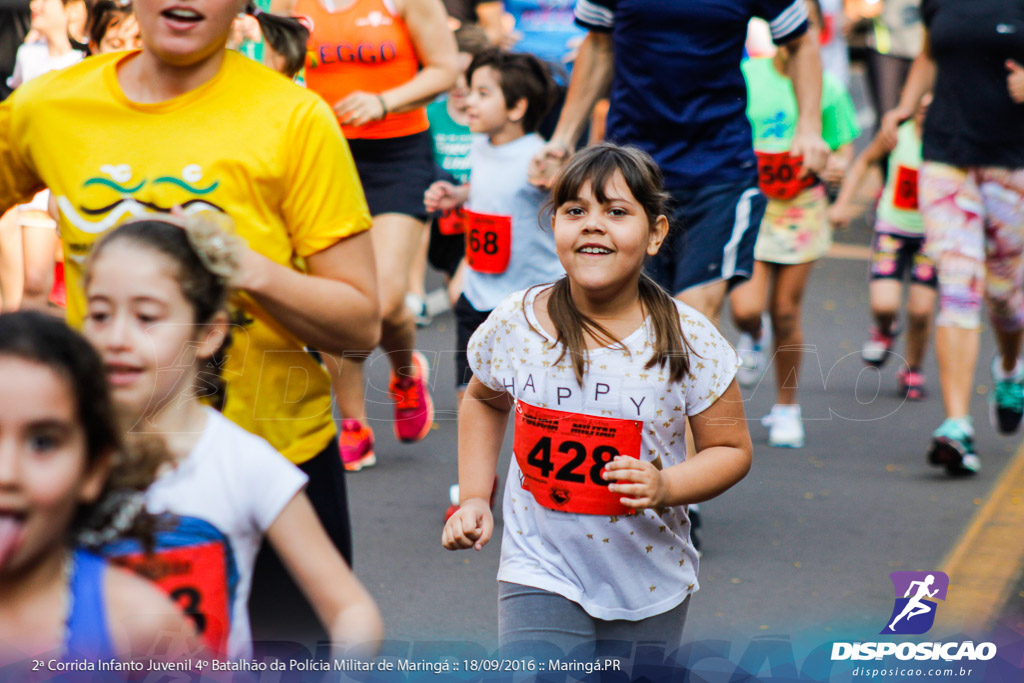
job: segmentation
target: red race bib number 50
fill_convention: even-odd
[[[798,178],[802,167],[802,157],[794,157],[785,152],[772,153],[756,151],[758,162],[759,185],[762,192],[771,199],[782,200],[789,200],[794,198],[803,190],[814,185],[817,181],[815,176],[809,175],[802,179]]]
[[[603,468],[618,455],[639,457],[642,434],[642,422],[615,418],[605,418],[540,408],[518,400],[515,411],[516,417],[513,450],[523,477],[523,486],[543,507],[564,512],[600,515],[630,515],[633,511],[620,503],[621,495],[610,491],[602,475]]]
[[[466,262],[474,271],[487,274],[503,274],[508,266],[511,253],[511,217],[478,213],[466,210],[465,214],[466,234]]]

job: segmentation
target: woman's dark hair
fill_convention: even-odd
[[[579,199],[584,186],[589,183],[597,202],[605,203],[607,199],[606,189],[615,175],[620,172],[632,195],[642,207],[652,228],[659,216],[665,216],[670,195],[663,189],[662,173],[652,158],[641,149],[604,142],[585,149],[575,155],[555,180],[547,207],[554,215],[560,206]],[[679,312],[672,297],[645,273],[641,272],[638,284],[640,302],[646,315],[651,317],[654,335],[652,356],[645,365],[647,369],[668,365],[670,382],[680,382],[689,370],[689,356],[691,350],[682,333]],[[604,326],[581,312],[573,301],[569,277],[565,277],[554,284],[548,303],[548,312],[557,332],[557,340],[563,347],[559,361],[569,353],[577,380],[582,387],[587,355],[586,335],[608,345],[622,345],[622,341]]]
[[[133,8],[130,1],[120,2],[116,0],[98,0],[89,7],[86,29],[86,36],[90,44],[99,45],[112,25],[122,21],[133,13]]]
[[[310,31],[298,18],[283,16],[264,11],[252,2],[246,5],[245,12],[257,19],[262,34],[270,48],[284,59],[284,71],[287,76],[294,77],[304,66]]]
[[[547,66],[535,56],[522,53],[508,53],[495,48],[485,50],[474,57],[466,72],[467,81],[471,83],[473,73],[483,67],[490,67],[498,73],[501,89],[507,108],[513,108],[522,98],[527,101],[527,109],[521,121],[524,132],[529,133],[536,131],[544,117],[553,105],[557,96],[557,86]]]
[[[193,320],[198,325],[209,323],[217,313],[226,310],[230,289],[227,279],[215,274],[209,270],[182,226],[159,218],[147,218],[124,223],[104,236],[94,247],[90,255],[86,270],[86,288],[96,261],[110,245],[123,242],[150,249],[170,259],[177,266],[176,279],[185,298],[193,308]],[[213,404],[219,408],[223,407],[224,387],[220,372],[225,352],[231,339],[229,335],[219,350],[198,369],[198,379],[213,396]]]
[[[98,354],[84,338],[60,320],[38,312],[27,311],[0,315],[0,356],[14,357],[46,367],[62,378],[73,395],[77,419],[85,433],[87,466],[91,468],[103,457],[110,457],[110,472],[102,492],[96,502],[79,508],[72,530],[74,534],[105,529],[118,512],[111,502],[125,499],[126,494],[138,496],[148,488],[156,478],[159,469],[170,457],[161,442],[150,440],[133,440],[126,445],[121,421],[110,396],[103,364]],[[137,537],[148,543],[152,532],[152,519],[144,514],[136,514],[122,521],[116,533]]]

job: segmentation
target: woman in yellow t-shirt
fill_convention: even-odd
[[[405,303],[411,271],[424,236],[427,218],[422,195],[437,177],[425,105],[454,84],[457,70],[455,42],[447,26],[445,10],[439,0],[273,0],[272,7],[281,12],[295,12],[310,18],[312,25],[305,75],[307,86],[332,106],[351,149],[373,219],[373,233],[382,318],[381,345],[391,366],[389,393],[394,400],[394,433],[398,441],[409,443],[425,439],[433,424],[434,409],[429,390],[429,362],[416,348],[416,323]],[[347,470],[356,471],[376,463],[374,436],[367,419],[363,358],[350,354],[329,364],[342,423],[340,450]]]
[[[185,212],[220,211],[230,215],[247,244],[234,308],[238,314],[221,372],[226,390],[223,414],[244,428],[264,438],[309,475],[308,493],[327,531],[346,559],[351,557],[347,503],[331,408],[329,377],[306,345],[331,353],[364,352],[377,345],[380,325],[373,252],[368,231],[371,221],[349,150],[330,108],[320,98],[265,67],[225,48],[232,21],[243,8],[243,0],[206,0],[199,4],[169,6],[156,0],[138,0],[133,4],[143,41],[142,50],[95,56],[69,69],[47,74],[26,84],[0,105],[0,212],[49,186],[59,210],[58,221],[65,252],[69,322],[79,326],[85,310],[82,283],[82,263],[101,234],[125,220],[178,207]],[[264,589],[258,564],[253,593],[278,598],[278,606],[306,605],[296,589],[293,600],[277,574]]]

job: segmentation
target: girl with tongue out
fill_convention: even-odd
[[[58,652],[69,658],[103,659],[147,655],[157,640],[179,632],[190,642],[193,630],[175,606],[152,585],[125,570],[113,568],[88,551],[72,549],[73,538],[88,525],[127,474],[139,484],[144,463],[154,473],[159,459],[125,456],[101,362],[88,343],[61,322],[39,313],[12,313],[0,318],[0,471],[0,667],[23,658]]]

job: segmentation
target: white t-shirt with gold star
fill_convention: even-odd
[[[468,354],[475,377],[494,390],[508,392],[518,400],[543,408],[643,422],[640,458],[665,468],[685,460],[685,415],[697,415],[712,405],[730,384],[740,363],[735,352],[710,321],[690,307],[676,301],[684,335],[691,349],[690,370],[681,383],[669,384],[667,368],[643,368],[652,353],[650,321],[623,340],[625,349],[613,347],[591,350],[582,389],[567,358],[555,364],[561,350],[540,326],[532,306],[541,287],[508,296],[470,338]],[[639,620],[671,610],[697,589],[698,556],[690,541],[686,506],[644,511],[634,516],[603,516],[567,513],[541,507],[522,485],[522,472],[513,458],[506,484],[503,509],[504,529],[498,580],[526,585],[557,593],[581,605],[592,618]]]

